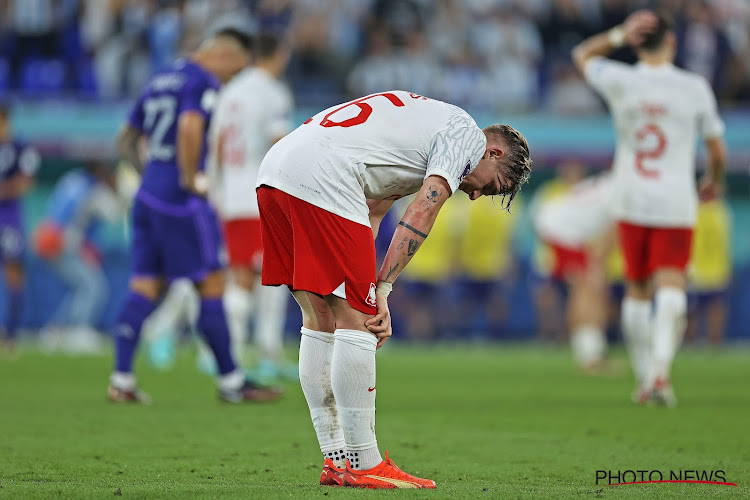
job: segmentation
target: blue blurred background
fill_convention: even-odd
[[[569,58],[570,49],[583,38],[618,24],[634,8],[661,6],[675,15],[679,44],[677,64],[706,76],[715,90],[727,128],[726,138],[730,155],[726,202],[731,239],[727,257],[718,253],[713,258],[729,261],[731,277],[703,289],[699,278],[693,281],[695,292],[722,292],[729,309],[726,337],[750,340],[750,81],[750,3],[745,0],[296,0],[107,0],[0,0],[0,99],[11,104],[13,132],[39,149],[43,160],[34,189],[24,199],[26,231],[31,236],[44,213],[49,193],[62,174],[93,159],[115,162],[114,138],[137,92],[153,72],[193,48],[207,32],[228,25],[289,35],[295,51],[286,77],[298,104],[295,120],[298,124],[323,108],[366,93],[400,88],[458,104],[469,110],[480,126],[505,121],[526,134],[534,161],[534,174],[510,216],[497,209],[451,219],[451,210],[440,216],[454,223],[432,235],[434,249],[419,254],[394,291],[396,335],[421,340],[458,336],[483,339],[560,338],[564,325],[561,307],[538,304],[536,290],[545,280],[545,253],[532,232],[529,208],[534,198],[564,187],[571,163],[577,175],[608,168],[615,145],[610,119],[603,104],[575,72]],[[108,302],[95,327],[106,332],[126,291],[129,267],[126,212],[118,223],[103,225],[95,236],[109,284]],[[65,291],[42,260],[29,251],[22,327],[34,331],[46,325]],[[465,247],[489,229],[499,236],[487,244],[492,258],[484,266],[473,265]],[[288,334],[296,338],[300,320],[296,306],[289,309]],[[438,307],[448,320],[444,328],[432,328],[430,315]],[[391,231],[380,230],[379,253],[386,249]],[[614,262],[611,273],[614,297],[620,275]],[[614,56],[632,62],[633,55],[624,49]]]

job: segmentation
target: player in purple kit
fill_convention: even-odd
[[[4,274],[8,300],[5,324],[0,332],[0,342],[12,348],[20,318],[22,307],[24,277],[23,256],[25,245],[25,238],[23,229],[20,198],[32,185],[34,176],[40,164],[40,157],[37,151],[19,142],[11,139],[11,127],[8,107],[0,103],[0,259],[4,267]]]
[[[164,288],[165,279],[188,278],[195,283],[201,298],[198,326],[217,361],[219,372],[219,398],[231,402],[274,399],[279,393],[253,384],[235,364],[230,351],[230,338],[223,309],[224,267],[219,257],[221,239],[216,214],[205,199],[206,186],[201,183],[206,150],[206,134],[219,87],[248,64],[250,40],[245,34],[232,29],[224,29],[211,36],[188,58],[180,59],[151,79],[135,105],[118,139],[118,148],[123,157],[144,173],[142,183],[134,201],[132,217],[133,232],[132,251],[133,264],[129,293],[123,305],[114,331],[115,365],[108,390],[108,399],[118,402],[148,402],[150,398],[137,389],[133,368],[133,359],[143,322],[155,308]],[[148,160],[144,163],[139,153],[139,144],[144,137],[148,139]]]

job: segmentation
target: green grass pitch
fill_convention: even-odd
[[[318,486],[322,461],[299,385],[289,384],[284,400],[275,404],[234,406],[218,403],[212,379],[197,373],[190,353],[182,353],[173,372],[159,373],[139,365],[140,384],[155,398],[153,407],[113,406],[104,397],[110,357],[50,357],[26,350],[16,361],[0,360],[0,498],[232,498],[322,498],[393,496],[415,498],[750,498],[750,351],[741,349],[707,352],[683,351],[674,366],[674,383],[680,403],[676,410],[634,406],[629,400],[632,383],[622,353],[614,354],[617,369],[607,375],[585,376],[573,368],[567,352],[534,346],[448,347],[408,347],[391,343],[378,354],[378,443],[405,471],[437,480],[438,490],[364,491]],[[640,470],[724,470],[728,482],[738,483],[738,487],[697,484],[655,484],[604,487],[595,483],[596,470]]]

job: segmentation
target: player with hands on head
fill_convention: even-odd
[[[444,202],[459,189],[474,200],[482,196],[501,196],[506,210],[531,173],[528,144],[521,134],[508,125],[493,125],[482,130],[462,108],[404,91],[390,91],[371,95],[321,111],[274,145],[261,163],[257,186],[264,256],[262,284],[288,286],[302,311],[303,323],[300,350],[300,379],[325,462],[320,484],[375,488],[435,488],[435,482],[406,474],[380,454],[375,433],[375,353],[393,333],[387,298],[398,274],[404,269],[427,237]],[[380,271],[376,275],[375,240],[381,220],[396,199],[417,193],[397,227]]]
[[[584,40],[572,50],[573,61],[591,86],[600,93],[611,109],[617,134],[617,145],[614,163],[613,209],[625,261],[626,293],[622,306],[622,327],[636,377],[637,387],[634,399],[641,403],[649,401],[670,406],[677,404],[670,381],[671,364],[684,335],[687,304],[685,271],[690,257],[698,198],[714,195],[723,181],[726,157],[723,139],[724,125],[718,113],[716,99],[708,82],[701,76],[676,68],[673,64],[676,48],[676,39],[670,19],[663,14],[642,10],[629,15],[623,24]],[[696,139],[704,140],[708,154],[708,168],[696,188],[695,175]],[[633,66],[606,59],[608,54],[626,43],[635,51],[639,62]]]

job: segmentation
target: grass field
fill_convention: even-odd
[[[608,375],[593,377],[576,373],[564,351],[528,346],[406,348],[392,343],[378,354],[378,444],[406,471],[437,480],[438,490],[385,492],[327,488],[316,485],[322,462],[299,385],[289,385],[283,402],[259,406],[231,406],[218,403],[212,380],[196,372],[190,354],[182,354],[174,371],[160,374],[139,366],[141,384],[155,399],[153,407],[113,406],[103,400],[110,361],[108,357],[68,358],[25,352],[17,361],[0,360],[0,498],[105,498],[115,496],[134,498],[315,498],[392,496],[426,498],[750,498],[750,351],[682,352],[675,367],[674,380],[680,404],[675,410],[634,406],[629,400],[632,384],[622,355],[615,356],[616,369]],[[727,482],[738,483],[738,487],[697,484],[654,484],[604,487],[595,483],[596,470],[654,470],[724,470]]]

